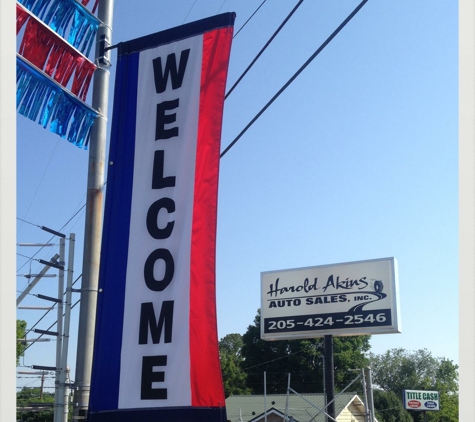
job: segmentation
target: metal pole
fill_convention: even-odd
[[[69,399],[70,389],[69,385],[70,383],[70,370],[69,366],[67,366],[65,371],[65,375],[64,379],[67,384],[67,386],[65,383],[64,390],[64,409],[62,417],[62,422],[68,422],[69,404],[70,397]]]
[[[265,422],[267,422],[267,412],[266,397],[267,393],[266,388],[266,371],[264,371],[264,408]]]
[[[327,403],[326,384],[326,380],[325,361],[325,354],[321,355],[323,363],[323,383],[324,403],[324,410],[325,414],[324,419],[325,417],[325,422],[329,421],[328,420],[326,413],[328,413],[327,407]]]
[[[366,386],[367,394],[368,406],[369,418],[369,422],[374,422],[374,406],[373,391],[372,382],[371,369],[372,368],[369,367],[365,368]]]
[[[284,421],[287,422],[288,417],[289,403],[290,382],[290,380],[291,375],[289,372],[288,374],[288,381],[287,392],[286,401],[285,412],[285,416]]]
[[[364,418],[365,422],[369,422],[369,410],[368,405],[367,388],[365,380],[365,373],[363,367],[361,370],[361,377],[363,390],[364,400],[364,405],[365,411]]]
[[[96,38],[96,63],[98,67],[94,75],[92,107],[100,113],[92,129],[89,151],[88,178],[87,191],[82,280],[78,335],[74,403],[75,407],[74,414],[75,419],[85,418],[88,406],[92,363],[98,283],[100,249],[102,229],[102,212],[107,123],[110,68],[109,51],[104,51],[112,42],[112,21],[114,0],[103,0],[99,2],[98,17],[101,22]]]
[[[40,400],[43,400],[44,380],[45,382],[45,373],[43,370],[41,378],[40,395]]]
[[[62,415],[59,419],[59,422],[66,422],[68,414],[69,391],[69,387],[66,386],[66,378],[69,378],[69,368],[67,365],[69,340],[71,307],[72,303],[72,291],[73,275],[74,261],[75,239],[75,234],[71,232],[69,239],[67,275],[67,279],[65,301],[65,311],[63,333],[63,344],[61,356],[61,366],[62,370],[60,378],[60,385],[64,390],[63,398],[64,396]]]
[[[334,382],[334,367],[333,350],[333,346],[332,335],[324,335],[325,355],[325,360],[326,368],[325,366],[326,391],[327,401],[328,405],[326,413],[334,420],[336,419],[334,397],[335,399]]]
[[[62,358],[61,360],[63,333],[63,306],[64,284],[64,270],[59,270],[58,285],[57,321],[57,330],[58,334],[56,346],[56,364],[55,379],[54,422],[60,422],[60,416],[62,412],[62,405],[63,395],[61,389],[60,381],[62,369],[61,364]],[[65,242],[64,238],[60,238],[60,260],[59,264],[64,266],[65,254]]]

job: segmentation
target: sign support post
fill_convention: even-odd
[[[335,403],[334,374],[333,344],[333,335],[324,335],[325,357],[325,379],[326,401],[328,403],[327,407],[326,412],[332,419],[336,419],[335,410]]]

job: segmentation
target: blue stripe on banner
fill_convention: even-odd
[[[232,26],[235,18],[235,14],[229,12],[214,16],[156,33],[118,44],[118,52],[119,56],[141,51],[150,48],[182,39],[198,35],[210,30],[210,28],[215,29]]]
[[[135,138],[139,54],[119,58],[117,69],[111,136],[111,145],[109,154],[108,185],[105,207],[102,251],[107,246],[107,251],[101,255],[99,286],[107,295],[99,293],[96,325],[94,358],[91,385],[90,408],[94,411],[117,409],[119,388],[124,304],[128,249],[134,163]],[[108,264],[107,259],[114,263]]]
[[[144,421],[177,422],[218,422],[226,420],[226,415],[225,408],[181,408],[171,407],[168,408],[130,409],[132,410],[123,409],[119,411],[94,413],[89,412],[88,417],[88,422],[121,422]]]

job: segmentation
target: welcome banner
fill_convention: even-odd
[[[102,249],[94,356],[88,420],[95,422],[130,421],[225,422],[226,416],[217,340],[215,290],[215,255],[218,177],[221,128],[226,77],[235,15],[227,13],[119,44]]]

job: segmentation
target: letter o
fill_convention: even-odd
[[[147,213],[146,223],[149,234],[155,239],[164,239],[169,238],[173,230],[174,225],[174,221],[168,223],[165,228],[162,229],[158,227],[158,215],[161,209],[164,208],[169,212],[167,213],[173,213],[175,210],[175,203],[172,199],[168,198],[161,198],[153,203],[150,207]]]
[[[174,261],[172,256],[169,250],[165,249],[156,249],[150,254],[145,263],[144,268],[144,276],[145,282],[148,288],[153,291],[162,291],[169,285],[173,278],[174,274]],[[162,280],[156,280],[154,277],[154,268],[155,262],[160,259],[164,260],[165,266],[165,274]]]

